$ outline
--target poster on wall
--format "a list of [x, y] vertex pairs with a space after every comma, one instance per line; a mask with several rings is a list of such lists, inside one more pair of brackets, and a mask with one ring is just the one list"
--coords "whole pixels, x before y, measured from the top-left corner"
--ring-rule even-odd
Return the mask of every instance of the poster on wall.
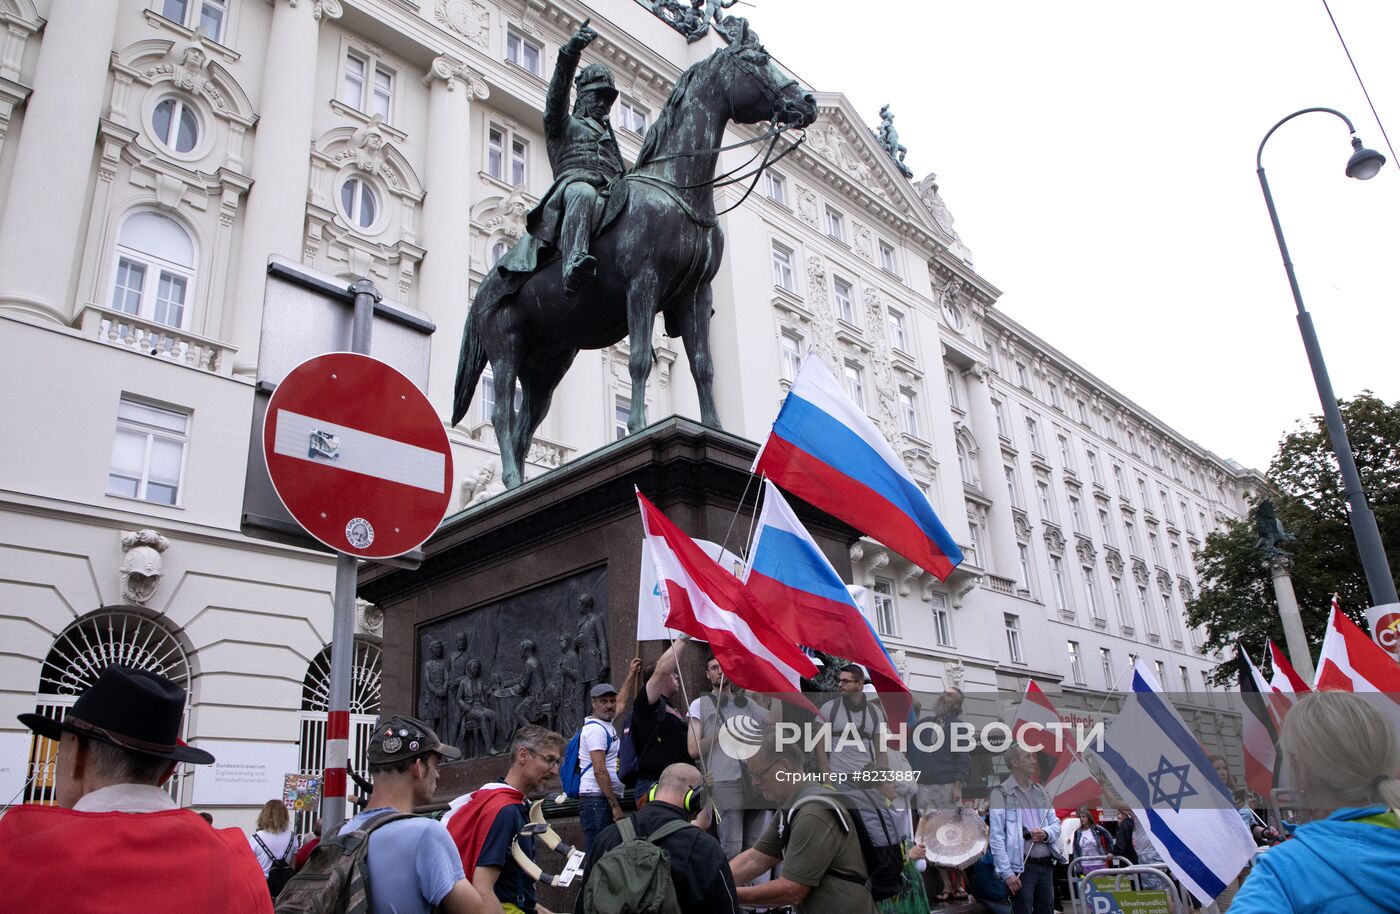
[[321, 775], [315, 774], [287, 773], [284, 777], [283, 800], [289, 811], [294, 814], [318, 809], [321, 790]]
[[32, 738], [30, 731], [12, 731], [0, 734], [0, 804], [8, 802], [19, 795], [24, 787], [28, 774], [28, 764]]
[[260, 805], [271, 799], [283, 798], [286, 772], [298, 768], [298, 748], [295, 743], [246, 741], [201, 740], [199, 746], [215, 755], [216, 763], [206, 766], [196, 766], [192, 775], [193, 784], [192, 805]]

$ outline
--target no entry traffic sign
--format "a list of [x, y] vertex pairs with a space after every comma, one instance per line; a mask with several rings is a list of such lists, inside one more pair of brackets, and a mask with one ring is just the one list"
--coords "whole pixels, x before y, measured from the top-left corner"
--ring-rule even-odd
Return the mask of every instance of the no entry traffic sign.
[[269, 475], [277, 494], [293, 517], [315, 538], [335, 550], [362, 558], [381, 559], [400, 555], [421, 545], [438, 528], [450, 500], [452, 461], [446, 433], [431, 403], [409, 379], [382, 361], [354, 353], [331, 353], [313, 357], [293, 369], [278, 385], [269, 402], [264, 421], [263, 446]]

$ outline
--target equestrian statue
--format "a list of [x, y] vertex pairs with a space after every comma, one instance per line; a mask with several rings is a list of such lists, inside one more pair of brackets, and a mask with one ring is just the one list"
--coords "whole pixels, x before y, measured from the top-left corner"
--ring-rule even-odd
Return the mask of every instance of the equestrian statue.
[[[725, 23], [732, 42], [684, 72], [646, 136], [634, 168], [626, 173], [607, 114], [617, 95], [611, 72], [596, 62], [579, 69], [581, 53], [597, 36], [585, 21], [561, 50], [546, 99], [545, 133], [555, 183], [527, 217], [527, 233], [489, 272], [477, 292], [465, 324], [454, 393], [453, 426], [465, 415], [485, 366], [489, 363], [497, 392], [492, 419], [501, 454], [502, 479], [507, 489], [521, 485], [531, 438], [545, 416], [555, 389], [581, 349], [603, 349], [631, 336], [629, 434], [645, 427], [645, 385], [652, 366], [651, 335], [656, 315], [662, 313], [667, 336], [681, 336], [699, 395], [702, 424], [718, 429], [709, 341], [712, 294], [709, 286], [721, 263], [723, 239], [713, 201], [717, 163], [727, 123], [771, 123], [768, 133], [737, 145], [769, 141], [757, 170], [742, 177], [757, 180], [784, 130], [809, 126], [817, 117], [815, 98], [775, 66], [745, 20], [729, 16]], [[574, 107], [567, 111], [569, 83], [576, 73]], [[519, 410], [510, 394], [518, 379], [523, 393]]]

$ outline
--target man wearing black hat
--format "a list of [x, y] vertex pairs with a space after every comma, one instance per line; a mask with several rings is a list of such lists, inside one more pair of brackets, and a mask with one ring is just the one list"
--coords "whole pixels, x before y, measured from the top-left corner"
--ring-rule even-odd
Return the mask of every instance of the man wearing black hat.
[[11, 809], [0, 821], [0, 860], [8, 861], [2, 896], [7, 910], [36, 911], [60, 907], [66, 911], [210, 912], [214, 914], [272, 914], [266, 880], [239, 829], [213, 829], [192, 810], [180, 809], [161, 786], [181, 763], [212, 764], [215, 757], [178, 740], [186, 691], [160, 674], [109, 665], [61, 721], [34, 714], [19, 714], [19, 721], [39, 735], [59, 742], [55, 770], [57, 806], [24, 805]]
[[[383, 824], [370, 834], [367, 856], [369, 892], [369, 914], [421, 912], [427, 914], [437, 907], [450, 914], [477, 914], [481, 908], [480, 895], [465, 876], [457, 848], [444, 825], [427, 817], [410, 817]], [[366, 809], [349, 820], [341, 829], [341, 834], [361, 829], [381, 815], [408, 812], [431, 801], [438, 781], [440, 761], [460, 758], [457, 748], [443, 744], [436, 733], [422, 721], [408, 716], [395, 716], [375, 727], [366, 753], [373, 787]]]

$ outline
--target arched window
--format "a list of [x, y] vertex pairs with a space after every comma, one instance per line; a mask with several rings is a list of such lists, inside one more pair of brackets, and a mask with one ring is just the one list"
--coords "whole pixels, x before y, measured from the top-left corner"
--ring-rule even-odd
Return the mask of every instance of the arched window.
[[[94, 683], [103, 669], [112, 663], [158, 673], [187, 689], [190, 677], [188, 657], [176, 637], [161, 621], [126, 609], [98, 610], [70, 624], [55, 640], [43, 664], [36, 699], [36, 713], [62, 721], [78, 696]], [[22, 801], [45, 804], [55, 803], [56, 776], [55, 759], [57, 743], [36, 734], [31, 740], [28, 777]], [[174, 798], [179, 799], [183, 772], [178, 770], [166, 787]]]
[[508, 249], [507, 243], [503, 240], [493, 243], [490, 254], [490, 265], [493, 266], [504, 256]]
[[127, 216], [118, 237], [111, 309], [177, 328], [184, 324], [190, 292], [194, 285], [196, 261], [194, 244], [189, 234], [175, 220], [155, 212], [143, 210]]
[[200, 134], [200, 122], [194, 106], [175, 96], [163, 98], [155, 107], [152, 116], [152, 127], [155, 138], [168, 149], [178, 153], [189, 153], [198, 145]]
[[351, 224], [363, 228], [370, 228], [374, 223], [378, 213], [378, 201], [373, 189], [367, 181], [358, 177], [351, 177], [342, 184], [340, 198], [343, 214]]
[[[364, 773], [368, 742], [380, 713], [381, 679], [381, 654], [379, 646], [373, 641], [357, 637], [354, 642], [350, 700], [350, 730], [349, 763], [351, 769]], [[327, 712], [329, 708], [330, 674], [330, 647], [326, 646], [310, 663], [303, 684], [299, 770], [306, 774], [321, 774], [325, 765]], [[297, 811], [295, 828], [305, 832], [312, 826], [313, 810]]]

